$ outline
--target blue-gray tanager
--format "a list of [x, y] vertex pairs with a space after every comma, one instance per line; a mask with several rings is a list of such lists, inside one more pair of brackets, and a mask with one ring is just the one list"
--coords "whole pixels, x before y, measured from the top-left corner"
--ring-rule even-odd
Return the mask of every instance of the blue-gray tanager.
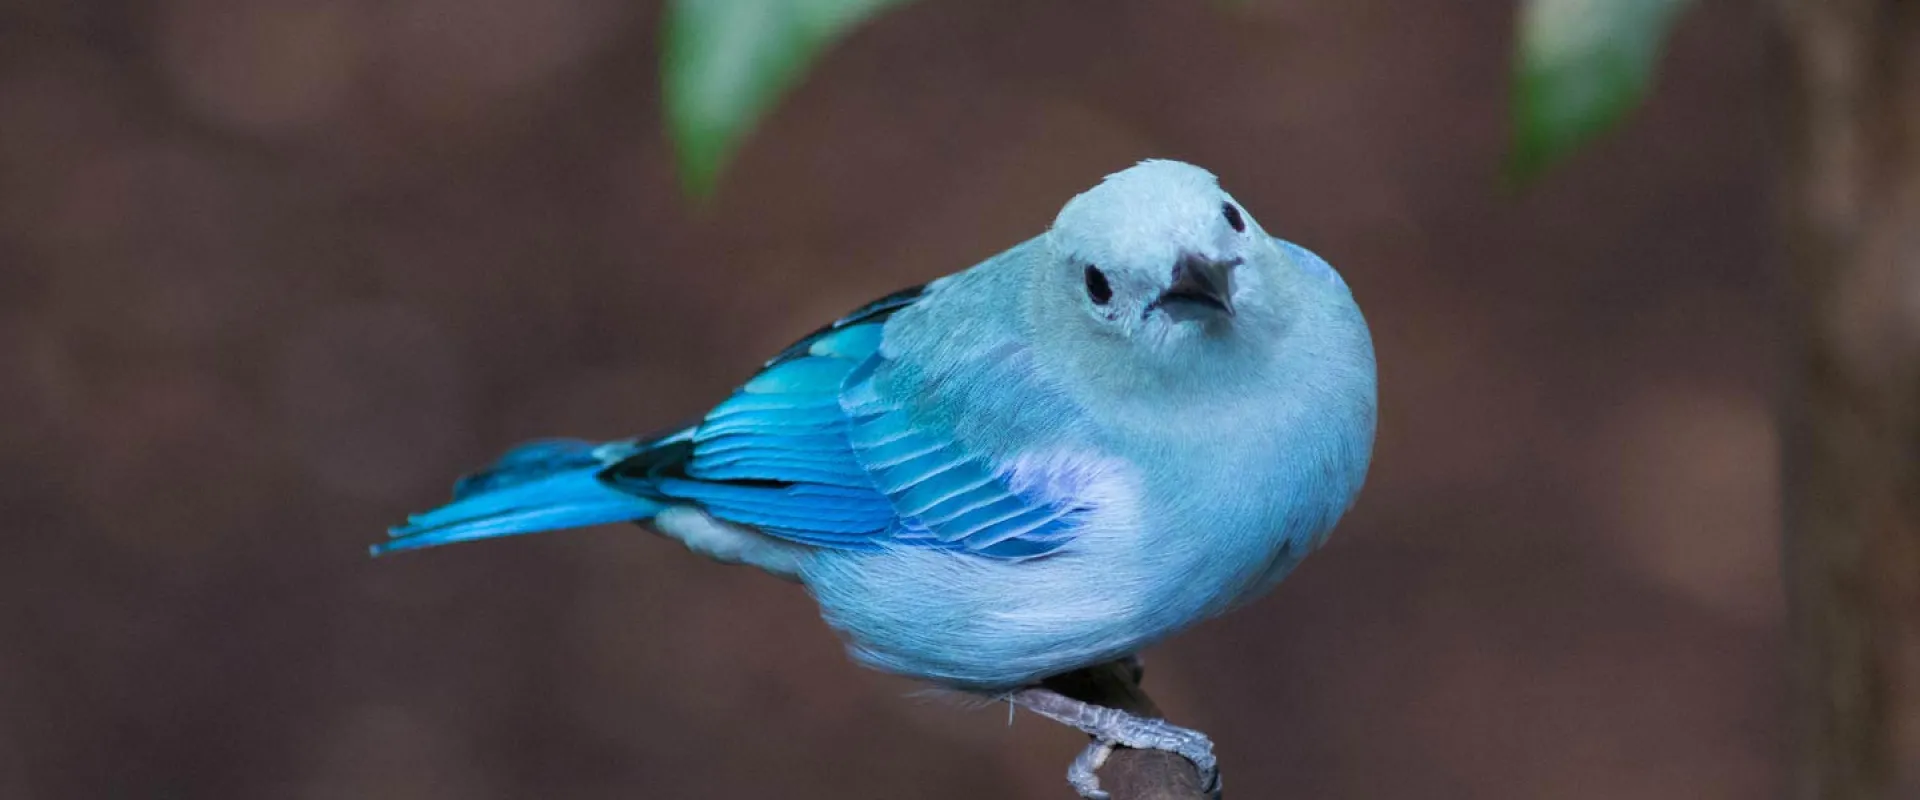
[[1368, 329], [1345, 283], [1322, 258], [1268, 234], [1205, 170], [1175, 161], [1147, 161], [1111, 176], [1066, 204], [1049, 230], [972, 268], [875, 301], [792, 345], [694, 426], [662, 436], [604, 443], [552, 440], [525, 444], [456, 486], [452, 503], [408, 519], [377, 552], [602, 523], [643, 521], [709, 558], [750, 565], [803, 583], [857, 660], [873, 668], [1007, 699], [1087, 730], [1096, 739], [1070, 776], [1083, 794], [1098, 795], [1091, 771], [1113, 745], [1168, 748], [1194, 760], [1210, 783], [1216, 773], [1206, 738], [1164, 722], [1094, 709], [1034, 686], [1047, 677], [1120, 658], [1265, 592], [1322, 542], [1360, 490], [1370, 459], [1376, 416], [1375, 363]]

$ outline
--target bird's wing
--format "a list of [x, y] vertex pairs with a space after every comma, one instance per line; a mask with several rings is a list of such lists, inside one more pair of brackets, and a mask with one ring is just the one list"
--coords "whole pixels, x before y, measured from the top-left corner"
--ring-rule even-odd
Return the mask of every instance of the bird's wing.
[[823, 548], [872, 549], [891, 544], [945, 548], [996, 558], [1028, 558], [1054, 551], [1069, 541], [1078, 507], [1035, 491], [1023, 491], [985, 459], [939, 429], [919, 421], [873, 377], [893, 363], [879, 349], [888, 318], [926, 297], [926, 287], [916, 287], [881, 299], [804, 338], [778, 356], [693, 429], [610, 469], [605, 478], [632, 490], [697, 504], [718, 518], [752, 526], [772, 536]]

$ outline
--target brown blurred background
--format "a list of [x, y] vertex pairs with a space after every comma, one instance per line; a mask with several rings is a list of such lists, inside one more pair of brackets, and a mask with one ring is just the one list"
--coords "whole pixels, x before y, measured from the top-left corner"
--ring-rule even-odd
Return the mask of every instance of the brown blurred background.
[[1381, 365], [1382, 429], [1369, 489], [1331, 544], [1266, 601], [1149, 652], [1149, 686], [1176, 720], [1213, 733], [1237, 798], [1755, 798], [1780, 794], [1784, 744], [1772, 394], [1777, 371], [1759, 48], [1753, 4], [1709, 3], [1680, 26], [1651, 104], [1635, 123], [1523, 194], [1499, 190], [1512, 7], [1508, 4], [1306, 0], [1001, 3], [924, 0], [855, 33], [757, 131], [705, 209], [680, 197], [657, 106], [658, 4], [623, 0], [0, 0], [0, 513], [0, 798], [1066, 798], [1061, 773], [1083, 739], [1036, 717], [958, 708], [849, 663], [796, 586], [703, 561], [634, 527], [505, 540], [374, 561], [363, 550], [406, 512], [439, 503], [451, 478], [520, 439], [556, 433], [608, 437], [653, 430], [696, 415], [792, 337], [873, 296], [963, 267], [1042, 229], [1070, 195], [1143, 156], [1178, 157], [1210, 167], [1271, 228], [1341, 267], [1373, 322]]

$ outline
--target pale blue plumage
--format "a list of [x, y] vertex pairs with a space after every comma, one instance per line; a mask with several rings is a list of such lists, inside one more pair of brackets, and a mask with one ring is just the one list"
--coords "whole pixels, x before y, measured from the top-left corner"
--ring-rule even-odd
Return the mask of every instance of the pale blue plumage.
[[971, 689], [1005, 688], [1129, 653], [1267, 590], [1321, 541], [1358, 492], [1369, 459], [1374, 425], [1374, 364], [1368, 332], [1343, 280], [1316, 255], [1265, 234], [1205, 171], [1175, 162], [1145, 162], [1069, 202], [1050, 231], [969, 270], [878, 301], [794, 344], [691, 428], [658, 439], [615, 443], [541, 442], [513, 451], [487, 471], [462, 482], [452, 503], [397, 527], [383, 551], [613, 521], [647, 520], [696, 551], [797, 579], [807, 586], [857, 658], [873, 667]]

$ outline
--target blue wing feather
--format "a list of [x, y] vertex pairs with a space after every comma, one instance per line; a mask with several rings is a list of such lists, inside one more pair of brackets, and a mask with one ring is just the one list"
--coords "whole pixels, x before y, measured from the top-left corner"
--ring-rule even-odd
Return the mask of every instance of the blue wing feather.
[[825, 548], [864, 550], [892, 545], [948, 548], [995, 558], [1032, 558], [1064, 547], [1079, 509], [1059, 499], [1016, 494], [992, 465], [945, 434], [918, 423], [907, 408], [873, 379], [886, 360], [879, 352], [886, 319], [922, 296], [918, 288], [882, 299], [795, 343], [711, 412], [691, 434], [684, 451], [664, 460], [655, 454], [641, 467], [609, 469], [608, 479], [618, 484], [626, 473], [661, 498], [696, 503], [720, 519], [756, 527], [771, 536]]
[[847, 358], [832, 356], [806, 356], [769, 367], [744, 385], [740, 391], [750, 395], [777, 395], [837, 393], [847, 374], [857, 362]]
[[710, 423], [740, 415], [750, 415], [756, 412], [791, 412], [803, 410], [832, 411], [836, 420], [842, 416], [839, 394], [835, 392], [823, 392], [816, 395], [793, 393], [754, 395], [750, 394], [736, 394], [713, 409], [705, 419]]

